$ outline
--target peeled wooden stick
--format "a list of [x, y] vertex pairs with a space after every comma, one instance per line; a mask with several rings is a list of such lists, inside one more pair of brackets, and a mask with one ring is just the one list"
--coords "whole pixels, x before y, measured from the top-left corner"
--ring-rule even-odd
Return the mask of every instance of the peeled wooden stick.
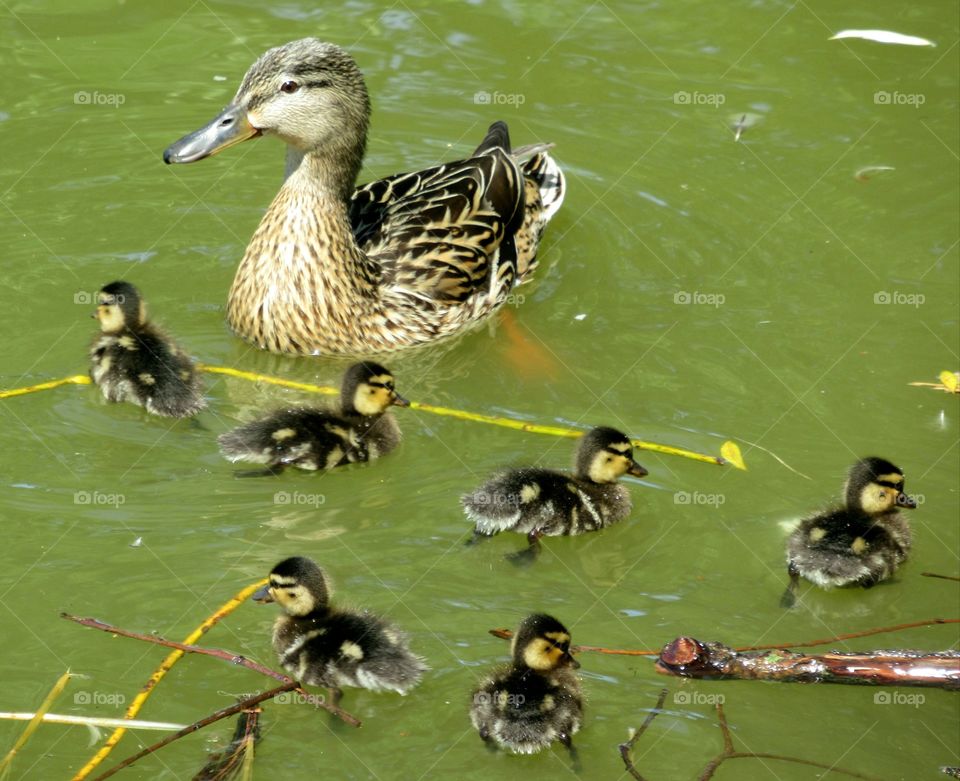
[[960, 689], [960, 652], [948, 651], [933, 653], [923, 653], [912, 651], [876, 651], [861, 653], [831, 653], [820, 655], [798, 653], [781, 649], [768, 652], [740, 652], [717, 643], [704, 643], [689, 637], [680, 637], [665, 646], [658, 659], [655, 669], [662, 674], [696, 678], [728, 678], [815, 683], [819, 682], [938, 687], [948, 689]]
[[93, 618], [82, 618], [61, 612], [61, 617], [75, 622], [81, 625], [118, 635], [176, 649], [181, 653], [194, 653], [220, 659], [265, 675], [285, 684], [292, 683], [296, 684], [295, 688], [312, 704], [329, 712], [354, 727], [358, 727], [362, 724], [356, 717], [334, 705], [328, 703], [323, 699], [305, 691], [291, 678], [247, 659], [241, 655], [218, 649], [213, 649], [172, 641], [153, 635], [146, 635], [119, 628]]

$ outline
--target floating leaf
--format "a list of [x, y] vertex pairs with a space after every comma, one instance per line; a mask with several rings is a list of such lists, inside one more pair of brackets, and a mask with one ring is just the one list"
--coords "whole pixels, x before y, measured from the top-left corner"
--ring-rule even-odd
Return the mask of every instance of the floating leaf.
[[926, 39], [885, 30], [856, 30], [852, 29], [839, 32], [832, 36], [829, 40], [852, 38], [867, 40], [882, 43], [916, 46], [925, 46], [936, 47], [935, 43]]
[[863, 167], [856, 171], [855, 178], [859, 181], [867, 181], [872, 178], [877, 174], [896, 170], [895, 167], [883, 165], [873, 165]]
[[721, 448], [721, 455], [724, 460], [736, 468], [746, 471], [747, 469], [740, 449], [736, 442], [729, 440], [724, 442]]
[[960, 393], [960, 373], [943, 370], [938, 376], [942, 384], [949, 392], [956, 393]]

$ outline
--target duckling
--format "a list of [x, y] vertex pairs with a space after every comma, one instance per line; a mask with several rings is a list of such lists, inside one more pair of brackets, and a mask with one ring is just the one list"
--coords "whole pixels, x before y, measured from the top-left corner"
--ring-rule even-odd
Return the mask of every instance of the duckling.
[[506, 749], [514, 753], [531, 754], [538, 752], [555, 741], [560, 741], [577, 761], [571, 737], [580, 729], [583, 712], [583, 701], [579, 679], [573, 671], [581, 665], [570, 654], [570, 632], [556, 619], [546, 614], [534, 614], [524, 619], [513, 639], [511, 663], [493, 670], [474, 692], [470, 712], [472, 724], [489, 747]]
[[475, 523], [473, 542], [506, 530], [527, 534], [528, 549], [508, 557], [518, 563], [526, 563], [538, 556], [540, 536], [575, 535], [604, 528], [625, 518], [632, 508], [629, 491], [615, 482], [626, 473], [641, 478], [649, 473], [633, 459], [632, 444], [627, 436], [612, 428], [598, 427], [587, 433], [577, 446], [574, 475], [535, 467], [504, 470], [492, 476], [484, 485], [461, 499], [467, 517]]
[[268, 465], [266, 469], [252, 474], [276, 474], [289, 465], [311, 471], [376, 459], [395, 448], [401, 437], [400, 429], [392, 415], [387, 411], [390, 406], [409, 406], [409, 402], [396, 393], [393, 375], [381, 365], [365, 361], [352, 365], [343, 376], [339, 410], [306, 407], [281, 409], [221, 435], [218, 439], [223, 456], [232, 461], [246, 461]]
[[103, 287], [97, 294], [97, 307], [92, 316], [99, 320], [101, 331], [90, 348], [91, 364], [90, 375], [107, 400], [114, 402], [130, 402], [143, 407], [152, 414], [171, 417], [186, 417], [195, 415], [206, 406], [195, 367], [190, 358], [166, 335], [148, 321], [144, 302], [137, 288], [127, 282], [117, 281]]
[[324, 571], [311, 559], [297, 556], [285, 559], [276, 565], [269, 574], [269, 582], [251, 597], [258, 602], [277, 602], [285, 613], [276, 620], [273, 631], [273, 645], [282, 666], [301, 683], [326, 687], [332, 690], [335, 702], [340, 699], [342, 685], [377, 691], [389, 690], [405, 694], [417, 685], [427, 667], [423, 659], [410, 651], [408, 636], [391, 623], [366, 611], [359, 612], [334, 608], [329, 603], [331, 587]]
[[781, 600], [781, 607], [791, 607], [795, 602], [794, 590], [801, 576], [824, 589], [854, 585], [868, 588], [890, 577], [907, 557], [912, 539], [910, 525], [900, 509], [915, 509], [916, 501], [904, 493], [904, 472], [888, 461], [874, 456], [857, 461], [850, 470], [844, 491], [845, 504], [802, 521], [789, 537], [787, 543], [787, 560], [790, 582]]

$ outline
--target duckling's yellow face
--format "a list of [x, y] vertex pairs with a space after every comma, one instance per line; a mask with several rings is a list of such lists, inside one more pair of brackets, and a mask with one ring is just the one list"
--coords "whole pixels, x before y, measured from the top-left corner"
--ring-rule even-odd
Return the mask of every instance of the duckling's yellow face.
[[394, 378], [389, 373], [371, 377], [357, 385], [353, 400], [353, 406], [361, 415], [372, 416], [382, 414], [390, 405], [406, 406], [410, 403], [398, 395], [395, 389]]
[[588, 475], [593, 482], [600, 483], [611, 483], [616, 481], [625, 474], [629, 473], [638, 477], [644, 477], [648, 472], [633, 460], [632, 445], [628, 442], [615, 442], [609, 444], [595, 454], [589, 466]]
[[570, 654], [570, 635], [565, 632], [547, 632], [530, 640], [523, 650], [523, 659], [525, 664], [532, 669], [542, 671], [549, 671], [565, 665], [580, 666]]
[[904, 478], [902, 474], [896, 473], [891, 473], [877, 476], [875, 480], [868, 483], [861, 489], [859, 500], [861, 509], [869, 515], [878, 515], [889, 512], [897, 508], [913, 509], [917, 506], [914, 500], [903, 492]]
[[[115, 333], [121, 331], [128, 325], [123, 308], [123, 301], [118, 296], [100, 292], [98, 296], [98, 304], [93, 316], [99, 321], [101, 329], [104, 333]], [[142, 299], [139, 303], [139, 311], [138, 320], [142, 323], [146, 318], [145, 306]]]
[[308, 615], [316, 609], [317, 602], [314, 596], [306, 586], [294, 578], [271, 574], [266, 591], [269, 598], [262, 601], [273, 601], [279, 604], [286, 613], [292, 616], [301, 616]]

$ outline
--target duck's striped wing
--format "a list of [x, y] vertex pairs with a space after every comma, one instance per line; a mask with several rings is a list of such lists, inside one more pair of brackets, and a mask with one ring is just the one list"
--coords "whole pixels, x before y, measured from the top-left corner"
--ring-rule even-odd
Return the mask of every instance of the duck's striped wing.
[[516, 247], [513, 239], [524, 217], [524, 185], [520, 170], [505, 148], [489, 144], [495, 125], [474, 157], [413, 173], [397, 175], [371, 183], [355, 191], [350, 208], [351, 222], [359, 245], [368, 257], [381, 264], [384, 286], [439, 305], [461, 303], [477, 292], [510, 288], [516, 275]]

